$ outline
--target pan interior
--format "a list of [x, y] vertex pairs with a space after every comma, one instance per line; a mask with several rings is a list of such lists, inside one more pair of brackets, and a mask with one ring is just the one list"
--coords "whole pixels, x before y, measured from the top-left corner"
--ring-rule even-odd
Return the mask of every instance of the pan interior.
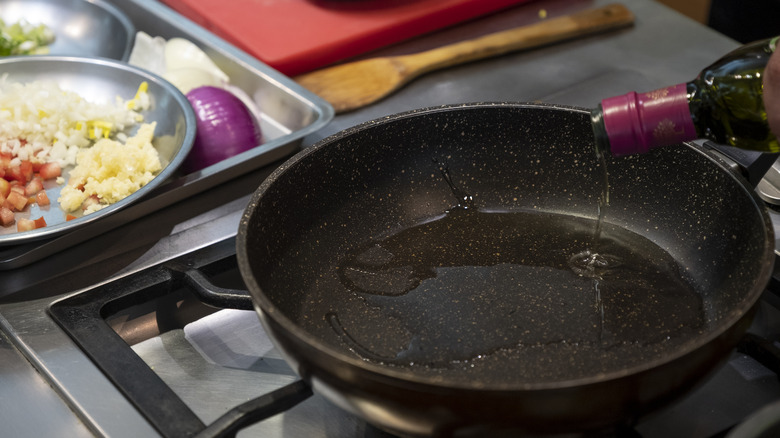
[[[262, 307], [278, 309], [280, 323], [301, 327], [312, 344], [349, 356], [368, 366], [389, 367], [436, 381], [497, 385], [568, 381], [623, 371], [679, 353], [727, 326], [753, 301], [767, 238], [764, 217], [742, 185], [707, 157], [688, 147], [609, 161], [610, 195], [597, 240], [598, 199], [603, 189], [603, 169], [593, 154], [589, 124], [585, 112], [548, 108], [479, 107], [461, 111], [439, 111], [360, 128], [328, 140], [272, 178], [259, 199], [247, 233], [247, 251], [260, 291], [253, 291]], [[585, 271], [571, 259], [586, 250], [601, 253], [607, 266]], [[451, 182], [441, 173], [445, 165]]]
[[[652, 242], [624, 229], [611, 227], [606, 230], [598, 251], [609, 256], [609, 267], [597, 268], [594, 273], [579, 277], [580, 268], [571, 266], [570, 257], [593, 245], [593, 221], [555, 213], [491, 212], [456, 209], [443, 217], [401, 231], [386, 238], [369, 241], [347, 254], [335, 270], [308, 298], [316, 304], [333, 298], [341, 304], [331, 305], [325, 317], [338, 338], [362, 358], [392, 366], [417, 367], [434, 374], [471, 367], [478, 371], [519, 363], [536, 365], [523, 367], [523, 378], [532, 381], [573, 378], [569, 364], [575, 364], [577, 372], [589, 375], [608, 371], [615, 363], [626, 364], [626, 356], [636, 361], [647, 360], [707, 328], [702, 298], [684, 276], [673, 259]], [[322, 310], [319, 304], [302, 312], [309, 314]], [[309, 328], [327, 331], [320, 323]]]

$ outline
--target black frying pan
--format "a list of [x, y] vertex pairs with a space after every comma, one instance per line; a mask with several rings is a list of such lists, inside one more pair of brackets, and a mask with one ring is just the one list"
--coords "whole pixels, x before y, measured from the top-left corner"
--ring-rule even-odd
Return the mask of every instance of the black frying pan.
[[[277, 169], [258, 189], [247, 208], [238, 232], [237, 255], [241, 272], [266, 330], [304, 380], [325, 397], [383, 429], [409, 435], [461, 435], [503, 432], [556, 432], [618, 428], [671, 401], [703, 379], [726, 358], [750, 323], [752, 309], [769, 280], [774, 259], [774, 234], [765, 208], [748, 183], [717, 156], [692, 144], [666, 148], [641, 156], [607, 159], [610, 190], [598, 240], [595, 235], [604, 172], [594, 155], [588, 113], [574, 108], [528, 104], [471, 104], [414, 111], [369, 122], [336, 134], [305, 150]], [[606, 255], [610, 269], [578, 270], [571, 257], [587, 249]]]

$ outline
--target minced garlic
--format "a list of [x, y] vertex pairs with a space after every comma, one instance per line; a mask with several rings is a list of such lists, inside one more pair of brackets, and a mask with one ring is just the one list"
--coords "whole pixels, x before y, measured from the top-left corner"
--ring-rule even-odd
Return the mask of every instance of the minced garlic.
[[76, 158], [76, 166], [71, 170], [68, 184], [62, 188], [58, 201], [63, 212], [71, 212], [80, 209], [86, 199], [96, 195], [99, 202], [89, 206], [84, 210], [85, 214], [91, 213], [123, 199], [150, 182], [162, 168], [158, 152], [152, 144], [156, 122], [141, 124], [135, 136], [128, 138], [125, 144], [106, 138], [99, 139], [93, 146], [80, 150]]

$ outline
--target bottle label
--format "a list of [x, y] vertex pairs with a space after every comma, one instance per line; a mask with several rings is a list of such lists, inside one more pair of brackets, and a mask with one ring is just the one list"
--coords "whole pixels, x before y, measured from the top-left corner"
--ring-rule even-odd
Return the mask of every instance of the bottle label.
[[678, 143], [695, 139], [697, 135], [689, 109], [686, 83], [672, 86], [644, 93], [633, 92], [603, 100], [602, 104], [604, 125], [609, 138], [611, 154], [617, 156], [647, 152], [650, 148]]

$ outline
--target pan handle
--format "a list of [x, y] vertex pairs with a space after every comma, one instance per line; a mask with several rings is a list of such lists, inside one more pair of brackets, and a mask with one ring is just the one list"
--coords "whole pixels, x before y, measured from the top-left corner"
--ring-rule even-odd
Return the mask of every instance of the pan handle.
[[199, 269], [190, 269], [183, 272], [184, 280], [185, 284], [196, 294], [204, 304], [217, 308], [223, 309], [253, 310], [253, 305], [252, 299], [248, 291], [243, 290], [223, 288], [215, 285]]
[[778, 158], [780, 154], [776, 153], [765, 153], [746, 150], [719, 144], [710, 141], [706, 141], [700, 145], [707, 149], [715, 152], [734, 163], [735, 170], [739, 171], [750, 183], [755, 188], [759, 183]]

